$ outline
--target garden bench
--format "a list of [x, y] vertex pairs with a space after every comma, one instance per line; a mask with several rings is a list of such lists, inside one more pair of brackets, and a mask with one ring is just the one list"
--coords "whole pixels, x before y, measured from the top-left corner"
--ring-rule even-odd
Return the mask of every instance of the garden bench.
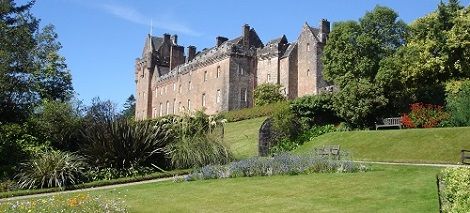
[[386, 118], [382, 120], [382, 123], [384, 124], [379, 124], [375, 123], [376, 130], [381, 127], [399, 127], [401, 130], [402, 124], [402, 122], [401, 117], [394, 117], [390, 118]]
[[461, 160], [462, 164], [470, 164], [470, 150], [461, 150]]
[[338, 145], [327, 145], [319, 148], [315, 148], [315, 151], [317, 155], [324, 157], [328, 156], [332, 156], [338, 159], [339, 159], [340, 155], [340, 146]]

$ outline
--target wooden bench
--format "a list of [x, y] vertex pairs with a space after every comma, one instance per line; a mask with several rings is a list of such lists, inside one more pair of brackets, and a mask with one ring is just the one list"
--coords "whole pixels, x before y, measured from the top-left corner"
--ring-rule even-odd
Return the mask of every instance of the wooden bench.
[[461, 160], [462, 164], [470, 164], [470, 150], [461, 150]]
[[376, 130], [381, 127], [399, 127], [401, 130], [402, 124], [402, 122], [401, 117], [393, 117], [391, 118], [386, 118], [382, 120], [382, 124], [379, 124], [375, 123]]
[[315, 149], [316, 154], [323, 157], [333, 157], [337, 159], [341, 158], [340, 157], [340, 146], [338, 145], [326, 145]]

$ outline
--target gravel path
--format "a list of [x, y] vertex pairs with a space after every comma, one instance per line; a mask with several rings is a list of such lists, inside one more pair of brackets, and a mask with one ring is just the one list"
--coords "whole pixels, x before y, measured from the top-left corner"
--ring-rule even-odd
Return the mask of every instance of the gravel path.
[[17, 200], [35, 198], [49, 196], [53, 195], [66, 194], [80, 192], [94, 191], [96, 190], [111, 189], [129, 186], [136, 185], [151, 183], [161, 182], [173, 180], [176, 178], [184, 178], [186, 175], [182, 176], [179, 176], [163, 178], [142, 181], [129, 183], [110, 185], [97, 187], [80, 189], [74, 190], [70, 190], [57, 192], [53, 192], [37, 194], [13, 197], [0, 199], [0, 202], [13, 201]]

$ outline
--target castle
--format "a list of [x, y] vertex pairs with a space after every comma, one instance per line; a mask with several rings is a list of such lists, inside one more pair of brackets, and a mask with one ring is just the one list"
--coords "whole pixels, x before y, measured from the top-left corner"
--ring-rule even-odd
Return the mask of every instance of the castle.
[[282, 92], [289, 100], [309, 94], [317, 94], [329, 85], [322, 78], [322, 65], [320, 58], [330, 30], [330, 23], [326, 20], [321, 20], [319, 28], [314, 28], [305, 23], [296, 42], [289, 43], [285, 35], [270, 41], [264, 45], [253, 28], [248, 25], [242, 26], [242, 35], [231, 40], [220, 36], [216, 37], [216, 43], [214, 47], [197, 52], [195, 46], [189, 46], [186, 55], [183, 47], [178, 44], [177, 35], [164, 34], [163, 37], [147, 36], [141, 58], [137, 58], [135, 66], [136, 98], [136, 119], [141, 120], [171, 114], [178, 114], [184, 111], [191, 111], [203, 109], [209, 114], [249, 107], [253, 107], [253, 92], [257, 85], [265, 83], [273, 83], [282, 85]]

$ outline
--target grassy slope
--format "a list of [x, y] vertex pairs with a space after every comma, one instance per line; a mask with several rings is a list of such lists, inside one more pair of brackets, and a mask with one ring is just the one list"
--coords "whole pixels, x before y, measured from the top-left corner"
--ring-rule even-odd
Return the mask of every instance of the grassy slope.
[[346, 212], [438, 212], [438, 205], [435, 178], [438, 169], [433, 168], [406, 166], [373, 166], [374, 170], [366, 173], [340, 174], [341, 173], [288, 176], [257, 177], [175, 183], [171, 182], [162, 183], [146, 184], [93, 192], [101, 195], [124, 197], [129, 208], [130, 212]]
[[359, 160], [376, 161], [409, 162], [436, 163], [458, 163], [460, 160], [460, 149], [470, 149], [470, 128], [445, 128], [423, 129], [393, 130], [369, 131], [336, 132], [320, 136], [298, 148], [295, 152], [300, 153], [306, 153], [310, 151], [315, 147], [321, 146], [327, 144], [339, 144], [342, 149], [349, 151], [352, 155], [353, 159]]
[[225, 134], [224, 138], [225, 142], [229, 144], [236, 158], [239, 159], [245, 158], [257, 155], [258, 150], [257, 146], [258, 142], [258, 135], [259, 129], [261, 125], [266, 118], [264, 117], [235, 122], [227, 123], [225, 127]]

